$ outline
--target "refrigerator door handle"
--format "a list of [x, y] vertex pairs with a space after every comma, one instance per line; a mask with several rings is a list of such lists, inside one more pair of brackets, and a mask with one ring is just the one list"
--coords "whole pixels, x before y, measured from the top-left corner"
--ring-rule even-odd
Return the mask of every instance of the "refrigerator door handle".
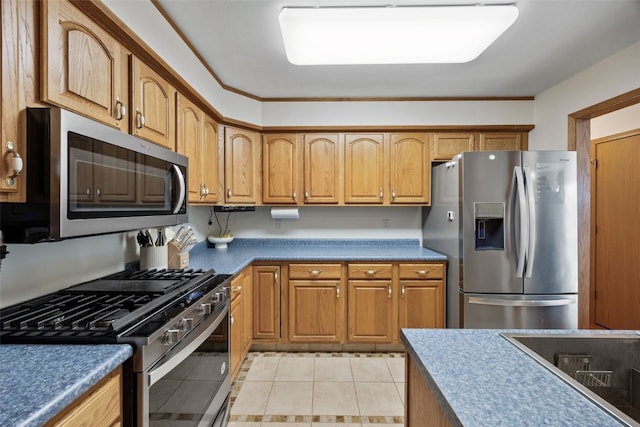
[[468, 300], [469, 304], [501, 306], [537, 307], [561, 306], [568, 305], [575, 303], [575, 300], [570, 298], [564, 298], [549, 300], [518, 300], [491, 298], [469, 297]]
[[516, 191], [518, 199], [520, 218], [519, 224], [520, 228], [520, 233], [517, 252], [518, 260], [516, 270], [516, 278], [522, 278], [523, 276], [525, 267], [526, 249], [529, 243], [529, 219], [526, 199], [524, 177], [521, 167], [515, 167], [514, 170], [516, 181]]
[[526, 268], [526, 277], [531, 279], [533, 269], [536, 240], [536, 221], [535, 192], [534, 181], [529, 167], [524, 165], [524, 176], [527, 189], [528, 210], [529, 222], [529, 231]]

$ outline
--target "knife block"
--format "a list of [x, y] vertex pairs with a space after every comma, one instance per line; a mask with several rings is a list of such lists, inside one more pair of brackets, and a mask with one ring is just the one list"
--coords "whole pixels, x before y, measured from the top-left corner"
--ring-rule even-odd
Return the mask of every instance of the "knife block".
[[177, 247], [172, 241], [167, 244], [168, 248], [168, 268], [173, 269], [183, 269], [189, 267], [189, 252], [180, 252]]

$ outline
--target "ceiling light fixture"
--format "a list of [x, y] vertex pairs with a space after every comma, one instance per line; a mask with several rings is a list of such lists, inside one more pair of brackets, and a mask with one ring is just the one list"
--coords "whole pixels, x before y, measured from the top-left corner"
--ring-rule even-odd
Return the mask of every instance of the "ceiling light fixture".
[[280, 25], [287, 57], [292, 64], [301, 65], [336, 64], [405, 64], [428, 63], [457, 63], [468, 62], [476, 58], [505, 31], [511, 26], [518, 16], [518, 9], [513, 5], [475, 5], [471, 6], [415, 6], [371, 7], [283, 8], [279, 16]]

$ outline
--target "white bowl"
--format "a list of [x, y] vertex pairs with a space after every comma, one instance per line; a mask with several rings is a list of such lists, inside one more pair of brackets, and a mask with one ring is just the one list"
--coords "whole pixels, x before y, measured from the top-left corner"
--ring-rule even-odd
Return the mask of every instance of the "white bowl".
[[216, 249], [225, 249], [227, 248], [227, 244], [233, 240], [235, 238], [232, 236], [226, 237], [222, 237], [208, 236], [207, 239], [210, 243], [214, 244]]

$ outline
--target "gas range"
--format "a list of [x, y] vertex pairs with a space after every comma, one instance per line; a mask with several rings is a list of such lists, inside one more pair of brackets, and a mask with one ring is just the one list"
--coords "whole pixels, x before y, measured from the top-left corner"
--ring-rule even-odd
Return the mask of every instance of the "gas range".
[[[61, 344], [85, 344], [118, 343], [131, 345], [134, 350], [132, 359], [125, 364], [125, 393], [131, 394], [129, 407], [125, 409], [126, 425], [149, 426], [156, 419], [171, 417], [193, 419], [208, 426], [208, 419], [217, 420], [210, 425], [225, 425], [228, 415], [228, 397], [230, 386], [228, 371], [229, 344], [228, 339], [230, 288], [231, 275], [218, 274], [213, 270], [127, 270], [80, 284], [0, 310], [0, 344]], [[189, 370], [185, 368], [203, 360], [216, 365], [217, 377], [208, 381], [210, 403], [194, 413], [173, 413], [157, 405], [156, 389], [161, 390], [169, 377], [173, 380]], [[187, 383], [191, 379], [184, 377], [183, 382]]]

